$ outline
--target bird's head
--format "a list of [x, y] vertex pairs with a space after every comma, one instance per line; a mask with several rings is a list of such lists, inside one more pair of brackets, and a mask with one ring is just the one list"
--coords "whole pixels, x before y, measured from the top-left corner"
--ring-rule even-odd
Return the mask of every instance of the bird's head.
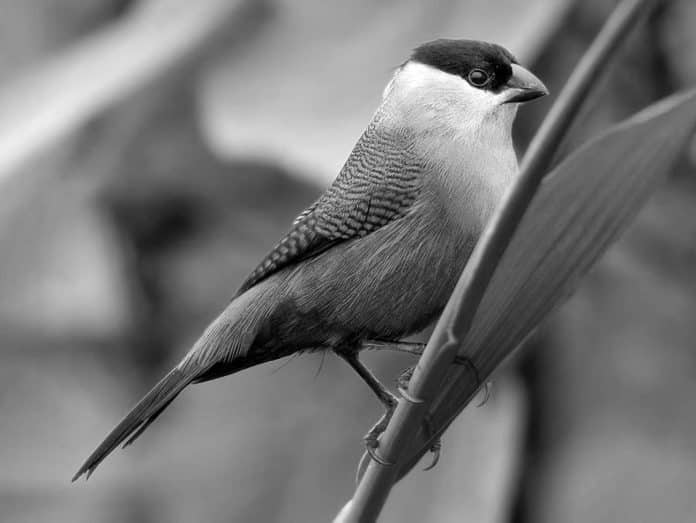
[[508, 133], [518, 105], [548, 94], [548, 90], [538, 78], [520, 65], [511, 53], [499, 45], [471, 40], [439, 39], [421, 45], [414, 50], [410, 58], [399, 67], [384, 93], [385, 102], [390, 101], [390, 106], [405, 114], [415, 125], [421, 119], [438, 122], [478, 129], [488, 126], [502, 127]]

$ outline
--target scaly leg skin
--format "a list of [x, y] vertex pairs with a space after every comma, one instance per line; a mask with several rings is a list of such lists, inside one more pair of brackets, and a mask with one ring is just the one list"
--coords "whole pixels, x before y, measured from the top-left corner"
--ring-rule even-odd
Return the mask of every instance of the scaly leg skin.
[[[376, 450], [379, 445], [378, 438], [386, 429], [396, 407], [398, 399], [381, 384], [368, 368], [363, 365], [359, 360], [356, 352], [351, 350], [336, 350], [337, 354], [347, 362], [370, 387], [378, 398], [385, 405], [385, 412], [378, 421], [365, 436], [364, 440], [367, 452], [372, 459], [383, 465], [389, 464], [377, 454]], [[365, 341], [359, 350], [390, 350], [417, 356], [421, 356], [425, 347], [423, 343], [384, 340], [377, 339]]]
[[380, 419], [370, 430], [364, 438], [367, 451], [374, 460], [384, 465], [389, 464], [376, 454], [375, 449], [379, 446], [378, 438], [386, 428], [392, 416], [398, 402], [396, 396], [387, 390], [368, 368], [363, 365], [359, 360], [356, 352], [352, 351], [339, 351], [335, 352], [348, 363], [368, 385], [385, 407], [385, 412]]
[[[339, 350], [334, 351], [349, 364], [368, 385], [385, 407], [385, 413], [364, 437], [367, 452], [372, 459], [383, 465], [390, 465], [375, 452], [379, 444], [378, 438], [386, 429], [398, 402], [397, 398], [375, 377], [369, 369], [360, 362], [356, 350]], [[380, 340], [370, 340], [363, 343], [359, 350], [391, 350], [421, 356], [426, 344], [409, 342]], [[413, 372], [413, 367], [401, 374], [398, 380], [399, 389], [404, 396], [408, 397], [407, 393], [408, 383]], [[441, 449], [441, 441], [438, 437], [433, 443], [429, 450], [435, 455], [430, 465], [423, 470], [429, 470], [435, 467], [439, 460]], [[463, 364], [471, 368], [478, 378], [477, 368], [467, 359], [463, 358], [456, 358], [455, 364]], [[426, 417], [423, 423], [429, 436], [434, 432], [430, 418]]]

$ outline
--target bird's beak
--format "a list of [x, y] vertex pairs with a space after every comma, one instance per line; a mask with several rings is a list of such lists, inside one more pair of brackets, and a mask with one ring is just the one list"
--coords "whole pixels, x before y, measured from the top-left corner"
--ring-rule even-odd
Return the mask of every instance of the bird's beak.
[[517, 64], [512, 64], [512, 75], [506, 86], [506, 98], [504, 103], [521, 103], [533, 100], [548, 94], [549, 92], [545, 85], [533, 74], [526, 69]]

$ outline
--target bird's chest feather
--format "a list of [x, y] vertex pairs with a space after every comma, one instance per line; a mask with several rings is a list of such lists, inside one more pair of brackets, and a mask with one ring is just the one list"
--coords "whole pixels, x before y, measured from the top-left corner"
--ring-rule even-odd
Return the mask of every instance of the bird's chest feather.
[[450, 127], [437, 131], [450, 137], [446, 140], [422, 140], [420, 154], [429, 159], [429, 176], [425, 178], [425, 190], [431, 194], [430, 198], [441, 203], [443, 217], [450, 220], [453, 226], [461, 229], [464, 234], [479, 236], [518, 170], [517, 158], [509, 136], [492, 133], [483, 136]]
[[456, 139], [435, 141], [421, 158], [427, 158], [422, 175], [423, 183], [417, 200], [406, 215], [363, 237], [337, 245], [328, 251], [306, 262], [301, 268], [291, 273], [286, 281], [293, 304], [292, 334], [288, 333], [296, 344], [310, 346], [334, 343], [342, 339], [390, 338], [396, 339], [423, 329], [437, 318], [452, 292], [480, 234], [516, 169], [516, 159], [510, 143], [495, 144], [465, 143]]
[[296, 292], [296, 307], [303, 318], [312, 318], [311, 324], [317, 323], [319, 336], [330, 340], [343, 337], [360, 338], [397, 338], [421, 330], [434, 320], [448, 299], [474, 244], [474, 238], [453, 227], [438, 213], [414, 212], [368, 236], [336, 247], [330, 254], [313, 259], [291, 284], [295, 288], [311, 289], [311, 292]]

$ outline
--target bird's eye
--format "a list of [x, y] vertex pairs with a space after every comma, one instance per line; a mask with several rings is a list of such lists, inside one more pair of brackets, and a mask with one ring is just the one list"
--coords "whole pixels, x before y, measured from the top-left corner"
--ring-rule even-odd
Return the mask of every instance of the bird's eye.
[[484, 71], [480, 69], [474, 69], [469, 72], [468, 76], [468, 80], [471, 85], [478, 88], [485, 86], [489, 82], [490, 78], [488, 74]]

